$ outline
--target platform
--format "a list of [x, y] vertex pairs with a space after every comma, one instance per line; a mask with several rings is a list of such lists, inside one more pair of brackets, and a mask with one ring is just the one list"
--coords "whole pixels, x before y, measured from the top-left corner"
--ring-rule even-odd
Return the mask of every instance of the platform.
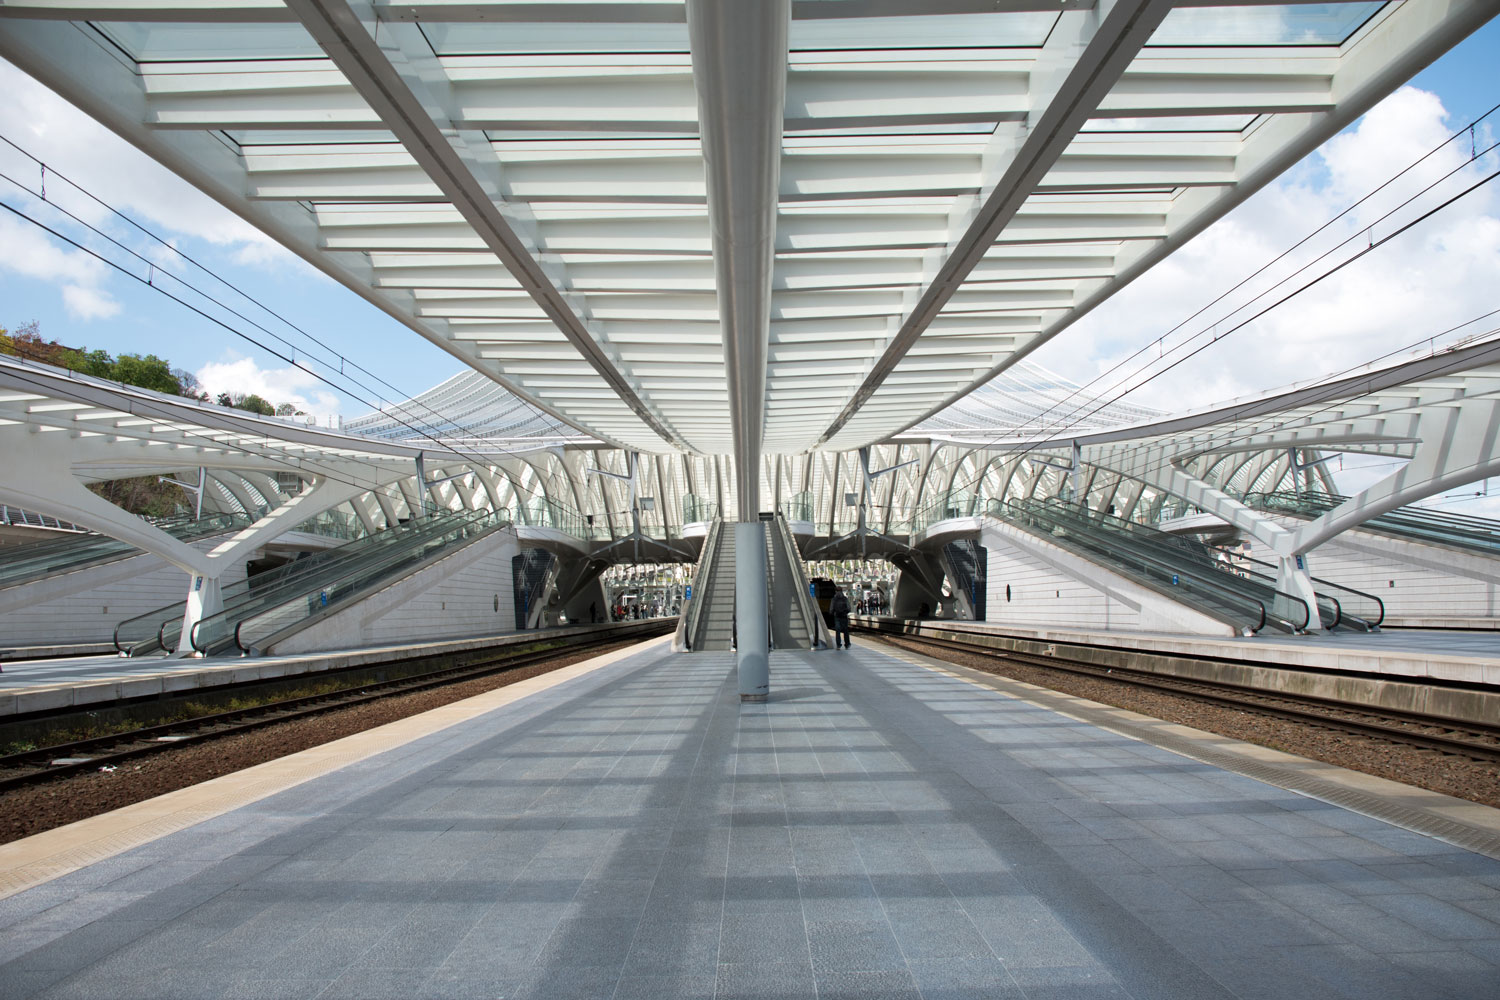
[[[648, 647], [443, 710], [0, 849], [0, 871], [18, 886], [37, 873], [76, 869], [0, 900], [0, 998], [464, 998], [674, 997], [965, 998], [1472, 998], [1494, 996], [1500, 979], [1500, 861], [1379, 820], [1370, 809], [1445, 819], [1451, 840], [1469, 837], [1500, 855], [1497, 812], [1031, 688], [857, 645], [852, 652], [772, 653], [772, 699], [762, 706], [738, 703], [730, 653], [668, 654], [662, 639]], [[1300, 779], [1297, 793], [1194, 757]], [[1330, 803], [1341, 795], [1366, 813]]]
[[[1209, 637], [1160, 632], [1097, 631], [1031, 627], [1006, 622], [923, 619], [914, 623], [923, 627], [986, 633], [1017, 638], [1032, 642], [1100, 646], [1143, 653], [1202, 658], [1299, 669], [1500, 686], [1500, 631], [1473, 632], [1444, 630], [1386, 630], [1372, 633], [1322, 632], [1298, 636], [1263, 634], [1245, 637]], [[902, 618], [854, 618], [855, 624], [901, 626]]]
[[113, 655], [39, 659], [4, 664], [0, 677], [0, 721], [10, 716], [76, 707], [83, 708], [129, 699], [171, 695], [224, 685], [276, 680], [354, 667], [372, 666], [419, 657], [446, 656], [480, 649], [531, 644], [543, 638], [581, 634], [593, 629], [645, 625], [660, 618], [621, 622], [578, 625], [536, 630], [498, 632], [441, 641], [371, 646], [315, 653], [245, 657], [175, 658], [158, 656], [129, 658]]

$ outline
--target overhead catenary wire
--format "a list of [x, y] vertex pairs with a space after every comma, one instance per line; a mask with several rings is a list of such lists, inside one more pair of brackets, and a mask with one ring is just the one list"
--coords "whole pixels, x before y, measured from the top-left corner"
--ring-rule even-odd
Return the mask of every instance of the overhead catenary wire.
[[[1424, 212], [1378, 240], [1371, 239], [1368, 245], [1353, 255], [1271, 303], [1247, 318], [1237, 323], [1233, 327], [1221, 334], [1216, 332], [1212, 339], [1200, 344], [1192, 350], [1151, 374], [1145, 379], [1108, 398], [1094, 397], [1092, 408], [1072, 422], [1073, 426], [1093, 416], [1106, 407], [1115, 403], [1130, 393], [1137, 390], [1149, 382], [1165, 374], [1219, 341], [1236, 332], [1305, 291], [1313, 287], [1344, 268], [1355, 262], [1439, 212], [1500, 176], [1500, 169], [1483, 177], [1463, 190]], [[1400, 208], [1404, 207], [1417, 197], [1431, 190], [1438, 184], [1452, 176], [1458, 170], [1495, 149], [1500, 143], [1496, 143], [1477, 153], [1475, 157], [1446, 174], [1441, 178], [1411, 197], [1381, 218], [1387, 218]], [[1059, 433], [1055, 424], [1034, 437], [1035, 443], [1027, 446], [1016, 458], [1020, 459], [1042, 446], [1041, 441], [1050, 436], [1061, 437], [1066, 435], [1066, 427]], [[1069, 415], [1070, 418], [1076, 416], [1083, 406], [1075, 408]], [[977, 480], [972, 479], [965, 482], [965, 487], [972, 487]], [[1110, 371], [1117, 370], [1127, 362], [1122, 362]], [[1425, 337], [1419, 343], [1426, 342], [1433, 338]], [[1123, 379], [1110, 388], [1112, 389], [1123, 383]], [[1317, 259], [1323, 260], [1329, 254], [1325, 253]], [[1045, 414], [1055, 408], [1055, 404], [1043, 413]], [[1079, 387], [1071, 396], [1086, 387]], [[1459, 328], [1475, 321], [1471, 320], [1463, 324]], [[1132, 358], [1137, 357], [1142, 352], [1138, 351]], [[1368, 229], [1362, 228], [1360, 232], [1364, 233]], [[1345, 245], [1350, 241], [1346, 240], [1340, 246]], [[1159, 343], [1162, 337], [1152, 343]], [[1191, 343], [1191, 339], [1186, 343]]]
[[[298, 364], [295, 359], [263, 343], [156, 283], [151, 288], [206, 320], [251, 343], [275, 357], [297, 367], [319, 381], [367, 405], [372, 405], [346, 388], [338, 385], [318, 373]], [[115, 261], [10, 204], [0, 201], [0, 206], [58, 239], [140, 283], [146, 283], [142, 277]], [[428, 440], [453, 453], [456, 458], [471, 465], [489, 468], [495, 464], [480, 454], [465, 454], [443, 440], [424, 435], [422, 440]], [[508, 471], [501, 469], [518, 494], [522, 492], [520, 485]], [[421, 431], [400, 417], [391, 417], [421, 436]], [[499, 454], [520, 458], [520, 454], [499, 447]], [[106, 235], [112, 243], [119, 244]], [[135, 256], [134, 252], [122, 247]]]
[[[290, 357], [268, 346], [166, 290], [154, 281], [157, 269], [153, 263], [134, 250], [81, 219], [73, 213], [53, 202], [46, 203], [51, 207], [148, 266], [148, 275], [145, 279], [93, 249], [71, 238], [11, 205], [1, 202], [4, 207], [47, 232], [137, 281], [143, 283], [218, 325], [346, 395], [374, 409], [382, 409], [342, 386], [338, 385], [296, 361], [295, 345], [194, 286], [172, 276], [174, 280], [237, 318], [241, 319], [287, 346], [293, 352]], [[415, 433], [422, 434], [426, 428], [420, 429], [397, 417], [391, 416]], [[1, 171], [0, 177], [29, 192], [25, 186]], [[369, 387], [345, 376], [350, 381], [369, 392]], [[437, 440], [434, 435], [427, 434], [426, 439]], [[449, 445], [449, 450], [458, 451]]]
[[[361, 372], [378, 382], [397, 396], [422, 405], [441, 422], [466, 430], [462, 425], [410, 395], [362, 366], [242, 289], [173, 243], [110, 204], [4, 135], [0, 135], [0, 140], [39, 167], [42, 180], [40, 192], [15, 179], [0, 173], [18, 187], [32, 194], [148, 264], [148, 260], [47, 198], [45, 181], [48, 174], [65, 182], [71, 188], [218, 282], [278, 321], [331, 354], [337, 361], [339, 374], [346, 377], [346, 366]], [[295, 350], [295, 346], [285, 339], [184, 281], [175, 279], [190, 288]], [[513, 397], [538, 417], [553, 419], [523, 397]], [[333, 362], [313, 358], [332, 372]], [[386, 412], [385, 406], [373, 405], [372, 410]], [[356, 380], [350, 379], [367, 391], [374, 391]], [[403, 405], [398, 399], [392, 406], [399, 407]]]
[[[1472, 137], [1473, 129], [1500, 110], [1500, 104], [1496, 104], [1468, 124], [1456, 130], [1435, 146], [1354, 202], [1343, 209], [1307, 235], [1171, 328], [1086, 383], [1077, 387], [1043, 411], [1039, 419], [1138, 358], [1156, 348], [1160, 359], [1163, 345], [1168, 338], [1240, 289], [1264, 274], [1274, 266], [1411, 171], [1467, 133]], [[1469, 164], [1474, 162], [1495, 148], [1493, 144], [1481, 153], [1471, 147], [1468, 159], [1392, 210], [1388, 211], [1379, 222]], [[1354, 237], [1342, 241], [1333, 248], [1298, 269], [1303, 270], [1323, 259], [1358, 236], [1357, 232]], [[1270, 292], [1269, 288], [1231, 312], [1229, 317]], [[1295, 276], [1295, 272], [1278, 280], [1277, 284], [1283, 284]], [[1087, 404], [1083, 403], [1068, 413], [1069, 418]], [[1217, 339], [1225, 335], [1217, 334], [1214, 324], [1210, 329]], [[1202, 330], [1188, 338], [1188, 342], [1203, 334]], [[1359, 232], [1364, 232], [1369, 227], [1363, 227]], [[1111, 389], [1121, 384], [1116, 382]], [[1140, 388], [1136, 385], [1130, 391]]]
[[[1039, 437], [1067, 434], [1070, 427], [1087, 420], [1103, 409], [1165, 374], [1219, 341], [1235, 333], [1341, 270], [1495, 178], [1497, 174], [1493, 173], [1378, 240], [1371, 239], [1364, 248], [1246, 318], [1221, 333], [1217, 329], [1217, 323], [1208, 331], [1201, 331], [1172, 348], [1173, 355], [1187, 348], [1193, 341], [1208, 332], [1212, 332], [1212, 338], [1196, 346], [1170, 363], [1159, 367], [1145, 378], [1108, 398], [1094, 397], [1092, 408], [1077, 416], [1089, 403], [1081, 404], [1060, 421], [1041, 431]], [[1457, 172], [1457, 167], [1432, 185], [1410, 198], [1383, 216], [1382, 221]], [[1315, 264], [1370, 230], [1364, 227], [1360, 232], [1321, 255], [1308, 265]], [[1134, 372], [1111, 385], [1107, 392], [1113, 391], [1147, 368], [1143, 366]], [[1266, 291], [1235, 311], [1246, 308], [1257, 299], [1264, 298]], [[1167, 355], [1159, 355], [1156, 361], [1164, 361]], [[1160, 344], [1163, 338], [1159, 338], [1152, 344]], [[1073, 419], [1071, 426], [1064, 422]], [[1110, 371], [1123, 366], [1123, 362]]]

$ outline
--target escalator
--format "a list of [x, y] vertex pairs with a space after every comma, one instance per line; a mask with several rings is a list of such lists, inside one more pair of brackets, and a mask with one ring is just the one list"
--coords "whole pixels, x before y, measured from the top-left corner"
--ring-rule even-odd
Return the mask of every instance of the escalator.
[[953, 594], [971, 620], [986, 621], [986, 591], [987, 551], [974, 539], [961, 539], [943, 544], [941, 552], [942, 567], [948, 577]]
[[[1273, 566], [1247, 559], [1230, 564], [1222, 553], [1204, 544], [1106, 514], [1059, 502], [1018, 501], [991, 507], [990, 512], [1019, 527], [1108, 568], [1250, 635], [1267, 627], [1290, 633], [1305, 631], [1312, 620], [1311, 610], [1300, 597], [1277, 589]], [[1318, 615], [1325, 628], [1375, 629], [1385, 613], [1379, 599], [1314, 578]]]
[[[1355, 530], [1367, 531], [1424, 543], [1448, 546], [1491, 556], [1500, 556], [1500, 521], [1492, 519], [1406, 506], [1372, 518], [1358, 525]], [[1340, 506], [1349, 499], [1338, 494], [1273, 492], [1246, 494], [1242, 499], [1247, 506], [1269, 513], [1284, 514], [1311, 520]]]
[[[757, 522], [763, 534], [767, 573], [768, 642], [772, 649], [810, 649], [829, 645], [829, 632], [811, 599], [800, 553], [785, 518], [778, 513], [774, 518]], [[693, 584], [693, 596], [682, 617], [676, 648], [699, 651], [728, 650], [734, 646], [736, 569], [734, 525], [715, 520], [706, 539]]]
[[[436, 557], [510, 523], [508, 511], [440, 513], [406, 522], [294, 561], [222, 588], [223, 610], [198, 622], [189, 638], [192, 648], [202, 653], [247, 652], [283, 638], [328, 608], [337, 608], [426, 564]], [[179, 648], [186, 602], [179, 602], [118, 624], [114, 643], [120, 652], [136, 656]]]
[[725, 651], [733, 648], [735, 605], [735, 543], [733, 530], [727, 530], [724, 521], [715, 519], [705, 539], [702, 552], [693, 580], [693, 592], [681, 620], [678, 648], [694, 651]]
[[[0, 588], [14, 587], [45, 578], [138, 555], [143, 551], [130, 544], [98, 533], [89, 532], [8, 548], [0, 562]], [[152, 524], [181, 541], [188, 542], [246, 528], [260, 516], [262, 512], [213, 514], [198, 518], [182, 517], [150, 520]]]
[[519, 630], [539, 627], [535, 620], [544, 609], [548, 586], [558, 560], [553, 553], [541, 548], [531, 548], [512, 558], [512, 574], [515, 615], [515, 627]]
[[821, 614], [813, 603], [802, 559], [786, 517], [778, 511], [773, 520], [761, 522], [765, 526], [767, 557], [767, 607], [771, 625], [771, 648], [790, 649], [812, 649], [829, 647], [830, 634]]

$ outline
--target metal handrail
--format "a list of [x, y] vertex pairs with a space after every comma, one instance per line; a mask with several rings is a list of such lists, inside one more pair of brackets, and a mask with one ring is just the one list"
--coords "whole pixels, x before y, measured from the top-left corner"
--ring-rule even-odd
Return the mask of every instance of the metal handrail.
[[[481, 511], [456, 513], [444, 512], [406, 522], [365, 538], [352, 541], [307, 560], [299, 560], [307, 566], [296, 565], [285, 575], [255, 586], [249, 580], [243, 588], [236, 587], [237, 597], [215, 614], [195, 622], [188, 636], [189, 644], [198, 652], [212, 652], [211, 646], [220, 647], [234, 634], [229, 622], [255, 616], [262, 609], [280, 600], [280, 595], [291, 589], [304, 588], [311, 580], [349, 572], [352, 567], [370, 566], [391, 558], [393, 554], [424, 543], [432, 537], [452, 532], [455, 528], [492, 517], [508, 523], [509, 511], [503, 509], [498, 512]], [[204, 637], [207, 629], [218, 630], [213, 639]], [[174, 623], [169, 619], [164, 625], [164, 630]]]
[[828, 644], [827, 627], [820, 612], [816, 609], [808, 592], [809, 582], [806, 576], [804, 565], [789, 526], [787, 518], [778, 511], [775, 522], [782, 539], [787, 546], [788, 555], [796, 581], [797, 602], [808, 628], [814, 650], [821, 643], [825, 648]]
[[[433, 530], [449, 515], [445, 513], [436, 519], [411, 521], [368, 534], [287, 564], [255, 577], [235, 581], [224, 588], [222, 598], [238, 601], [268, 586], [283, 586], [308, 574], [325, 573], [340, 560], [383, 547], [426, 530]], [[180, 628], [186, 608], [186, 601], [178, 601], [117, 623], [112, 636], [116, 651], [124, 655], [138, 655], [175, 647], [180, 639]], [[149, 632], [133, 640], [126, 633], [137, 623], [156, 624], [154, 644]], [[175, 627], [179, 629], [176, 635], [169, 638], [167, 633]]]
[[[1371, 628], [1378, 628], [1385, 618], [1385, 607], [1383, 601], [1376, 595], [1361, 591], [1320, 578], [1308, 576], [1312, 583], [1319, 587], [1329, 587], [1353, 595], [1360, 599], [1374, 602], [1377, 607], [1378, 615], [1374, 621], [1369, 623], [1367, 619], [1359, 619], [1367, 622]], [[1255, 564], [1270, 569], [1277, 569], [1274, 564], [1248, 556], [1235, 554], [1233, 558]], [[1340, 602], [1331, 595], [1318, 595], [1338, 606], [1342, 608]], [[1337, 625], [1337, 620], [1334, 625], [1326, 626], [1331, 628]]]
[[[314, 620], [365, 594], [388, 585], [393, 571], [404, 570], [403, 576], [419, 570], [451, 554], [456, 543], [468, 544], [511, 525], [507, 509], [485, 511], [457, 518], [458, 523], [447, 525], [445, 530], [416, 539], [409, 544], [393, 548], [384, 559], [359, 560], [359, 565], [349, 567], [336, 578], [310, 590], [300, 587], [288, 598], [254, 611], [238, 620], [232, 634], [234, 646], [244, 653], [266, 648], [300, 630]], [[297, 606], [319, 592], [329, 594], [327, 604], [251, 642], [243, 633], [248, 623], [263, 621], [282, 609]], [[189, 638], [195, 649], [202, 649], [197, 624]]]
[[722, 519], [717, 518], [711, 523], [709, 531], [704, 540], [702, 552], [697, 570], [694, 576], [694, 583], [698, 585], [698, 593], [689, 600], [684, 619], [684, 641], [686, 649], [691, 651], [698, 640], [698, 630], [705, 594], [704, 589], [711, 578], [714, 558], [716, 554], [718, 541], [722, 528]]
[[[1136, 567], [1144, 577], [1142, 582], [1164, 593], [1168, 585], [1157, 580], [1154, 576], [1173, 577], [1180, 581], [1174, 586], [1191, 596], [1196, 592], [1208, 603], [1215, 599], [1255, 615], [1257, 622], [1249, 631], [1258, 632], [1271, 620], [1271, 612], [1260, 598], [1242, 592], [1191, 568], [1173, 564], [1132, 549], [1109, 548], [1107, 552], [1095, 553], [1125, 565]], [[1014, 514], [1003, 518], [1024, 527], [1025, 519], [1046, 524], [1049, 530], [1068, 528], [1068, 523], [1045, 505], [1024, 500], [1005, 504]], [[1300, 606], [1304, 614], [1300, 625], [1293, 617], [1276, 615], [1289, 630], [1304, 631], [1311, 622], [1311, 610], [1301, 597], [1266, 586], [1270, 593], [1283, 600], [1289, 609]], [[1060, 538], [1049, 534], [1049, 539], [1066, 547], [1095, 552], [1092, 548], [1065, 534]], [[988, 513], [997, 517], [996, 509], [992, 506]], [[1186, 581], [1190, 586], [1183, 589], [1181, 581]]]

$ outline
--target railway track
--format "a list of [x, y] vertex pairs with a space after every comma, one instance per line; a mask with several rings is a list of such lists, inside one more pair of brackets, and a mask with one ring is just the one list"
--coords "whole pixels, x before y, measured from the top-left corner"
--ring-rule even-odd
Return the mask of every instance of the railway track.
[[973, 656], [1176, 695], [1217, 706], [1467, 758], [1486, 763], [1500, 763], [1500, 728], [1392, 709], [1377, 708], [1318, 697], [1266, 691], [1235, 684], [1172, 677], [1124, 667], [1103, 667], [1059, 656], [998, 650], [957, 640], [909, 634], [895, 636], [868, 629], [860, 629], [866, 635], [892, 643]]
[[498, 652], [494, 657], [390, 680], [370, 682], [349, 689], [284, 700], [147, 727], [0, 756], [0, 792], [85, 772], [113, 769], [123, 763], [162, 752], [411, 693], [429, 690], [530, 666], [584, 651], [618, 646], [665, 634], [675, 627], [676, 619], [662, 619], [659, 629], [633, 622], [630, 629], [610, 628], [543, 650], [518, 653]]

